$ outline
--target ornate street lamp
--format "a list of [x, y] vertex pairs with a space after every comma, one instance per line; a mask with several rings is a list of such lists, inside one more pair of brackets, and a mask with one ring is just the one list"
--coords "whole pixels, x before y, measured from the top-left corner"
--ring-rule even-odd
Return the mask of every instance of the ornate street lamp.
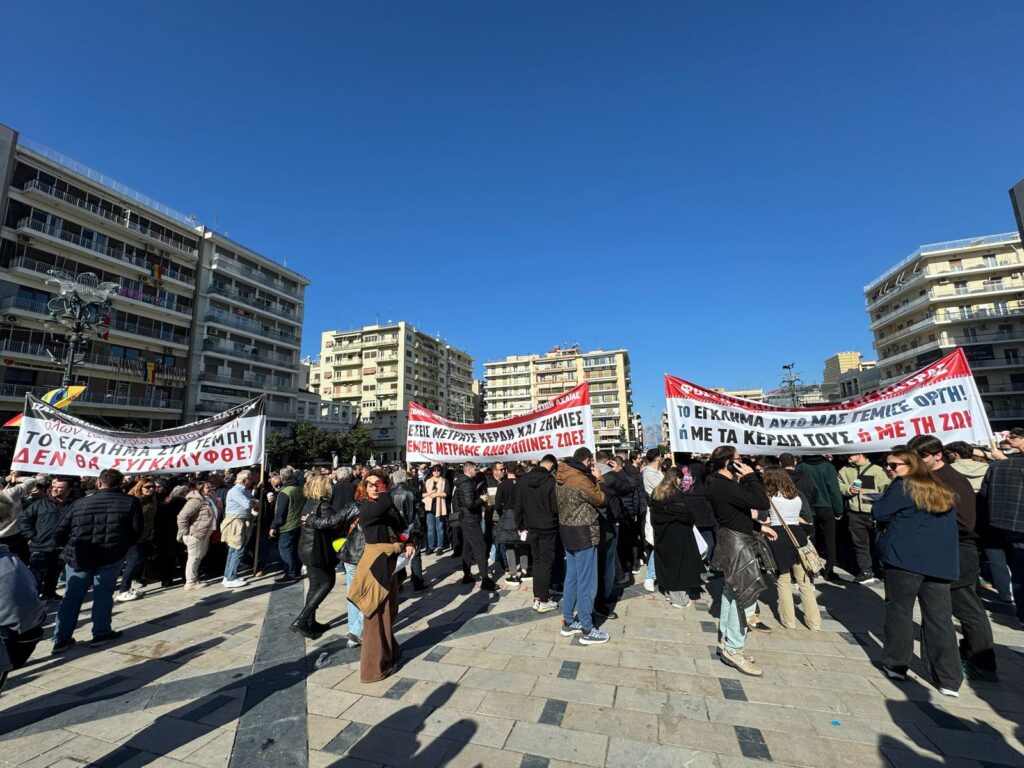
[[[50, 322], [64, 327], [67, 346], [65, 353], [62, 386], [67, 387], [73, 383], [74, 367], [85, 359], [79, 354], [89, 339], [91, 332], [104, 333], [109, 325], [111, 306], [111, 297], [115, 295], [119, 286], [113, 282], [101, 282], [94, 273], [71, 274], [63, 270], [49, 270], [50, 277], [45, 282], [58, 285], [59, 294], [48, 302]], [[57, 361], [57, 357], [50, 352], [51, 358]]]

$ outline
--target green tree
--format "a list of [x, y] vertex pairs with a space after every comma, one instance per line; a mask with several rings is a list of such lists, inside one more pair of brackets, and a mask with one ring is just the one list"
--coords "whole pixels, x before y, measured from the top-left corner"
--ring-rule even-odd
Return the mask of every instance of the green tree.
[[275, 430], [266, 437], [265, 448], [269, 467], [279, 468], [288, 462], [295, 448], [294, 441], [284, 430]]
[[292, 438], [294, 445], [294, 455], [291, 459], [291, 463], [304, 466], [308, 466], [316, 461], [331, 461], [331, 453], [337, 449], [337, 439], [333, 434], [307, 422], [301, 422], [293, 428]]
[[338, 445], [337, 450], [340, 464], [348, 464], [351, 460], [353, 455], [356, 456], [357, 461], [366, 462], [374, 451], [374, 444], [371, 434], [362, 424], [355, 424], [348, 432], [338, 434]]

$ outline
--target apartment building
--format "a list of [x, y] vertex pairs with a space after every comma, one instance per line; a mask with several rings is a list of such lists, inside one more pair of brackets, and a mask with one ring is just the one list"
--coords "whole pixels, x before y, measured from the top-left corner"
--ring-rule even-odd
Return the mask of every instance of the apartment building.
[[838, 352], [825, 360], [822, 379], [822, 389], [824, 397], [833, 402], [840, 398], [840, 387], [839, 383], [840, 377], [848, 371], [861, 369], [862, 354], [858, 352]]
[[500, 420], [530, 410], [585, 382], [590, 382], [591, 406], [596, 445], [599, 449], [614, 450], [623, 447], [635, 447], [639, 436], [633, 414], [629, 356], [626, 350], [596, 350], [582, 353], [578, 345], [566, 348], [556, 347], [542, 355], [509, 356], [502, 360], [485, 363], [484, 411], [486, 421]]
[[322, 333], [320, 357], [310, 368], [310, 391], [318, 393], [324, 400], [349, 402], [372, 435], [378, 458], [383, 461], [404, 459], [408, 404], [411, 400], [448, 418], [464, 422], [472, 420], [474, 405], [472, 369], [473, 359], [468, 353], [418, 330], [409, 323], [403, 321], [384, 325], [370, 325], [359, 329], [326, 331]]
[[[240, 345], [227, 349], [235, 361], [243, 353], [241, 347], [268, 346], [262, 325], [246, 334], [206, 319], [213, 308], [236, 317], [255, 315], [266, 283], [289, 271], [247, 251], [265, 275], [250, 292], [236, 287], [230, 296], [217, 296], [216, 245], [227, 240], [189, 218], [55, 151], [35, 143], [0, 124], [0, 359], [0, 419], [21, 411], [25, 392], [41, 394], [60, 385], [66, 349], [62, 327], [50, 322], [48, 305], [59, 289], [47, 282], [53, 269], [74, 276], [89, 272], [117, 287], [107, 328], [89, 341], [75, 369], [75, 383], [86, 386], [86, 391], [68, 410], [100, 425], [151, 430], [165, 428], [215, 411], [206, 405], [222, 383], [204, 377], [236, 371], [231, 362], [214, 366], [205, 351], [208, 341]], [[239, 402], [291, 380], [294, 391], [298, 357], [296, 341], [283, 382], [254, 380], [224, 384], [220, 405]], [[301, 321], [289, 327], [301, 335], [302, 286], [307, 282], [290, 272], [299, 292], [293, 305]], [[295, 419], [295, 391], [280, 399], [291, 404], [289, 415], [279, 413], [278, 427]]]
[[1024, 252], [1018, 232], [924, 245], [863, 288], [880, 371], [880, 386], [886, 386], [944, 356], [957, 347], [963, 347], [994, 429], [1005, 429], [1024, 424], [1024, 364], [1020, 361], [1024, 345]]

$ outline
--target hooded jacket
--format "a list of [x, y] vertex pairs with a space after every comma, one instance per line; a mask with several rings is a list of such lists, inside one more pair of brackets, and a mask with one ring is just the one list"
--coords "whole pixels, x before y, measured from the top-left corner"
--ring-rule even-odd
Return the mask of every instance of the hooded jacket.
[[177, 536], [180, 541], [186, 536], [191, 536], [198, 539], [205, 539], [210, 537], [216, 528], [216, 510], [212, 500], [204, 496], [197, 490], [192, 490], [187, 494], [185, 504], [177, 516]]
[[533, 533], [552, 533], [558, 530], [558, 507], [555, 489], [556, 483], [553, 474], [543, 467], [539, 465], [531, 469], [517, 484], [519, 503], [522, 509], [527, 530]]
[[605, 495], [585, 465], [573, 459], [559, 462], [555, 477], [560, 536], [564, 547], [568, 552], [576, 552], [599, 544], [601, 539], [598, 507], [605, 505]]
[[966, 477], [970, 483], [973, 490], [976, 494], [980, 491], [981, 485], [989, 466], [987, 463], [969, 459], [958, 458], [951, 465], [954, 469]]
[[839, 487], [838, 473], [834, 466], [822, 455], [809, 455], [804, 458], [800, 466], [802, 474], [813, 483], [817, 491], [817, 500], [811, 500], [816, 509], [829, 509], [835, 517], [843, 516], [844, 510], [843, 499]]

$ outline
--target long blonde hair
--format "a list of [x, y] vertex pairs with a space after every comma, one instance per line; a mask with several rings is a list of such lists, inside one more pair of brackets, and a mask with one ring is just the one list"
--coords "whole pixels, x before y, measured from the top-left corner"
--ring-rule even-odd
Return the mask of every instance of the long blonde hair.
[[652, 499], [656, 501], [663, 501], [668, 499], [678, 490], [677, 481], [679, 474], [677, 468], [671, 467], [666, 470], [663, 474], [663, 478], [650, 494]]
[[920, 459], [915, 451], [901, 451], [890, 454], [908, 465], [908, 474], [902, 478], [904, 486], [911, 497], [916, 507], [934, 514], [943, 514], [951, 510], [954, 505], [954, 498], [949, 489], [939, 480], [931, 469]]
[[320, 500], [328, 498], [332, 495], [332, 485], [330, 476], [317, 473], [310, 476], [306, 481], [303, 488], [303, 494], [307, 499], [316, 500]]

